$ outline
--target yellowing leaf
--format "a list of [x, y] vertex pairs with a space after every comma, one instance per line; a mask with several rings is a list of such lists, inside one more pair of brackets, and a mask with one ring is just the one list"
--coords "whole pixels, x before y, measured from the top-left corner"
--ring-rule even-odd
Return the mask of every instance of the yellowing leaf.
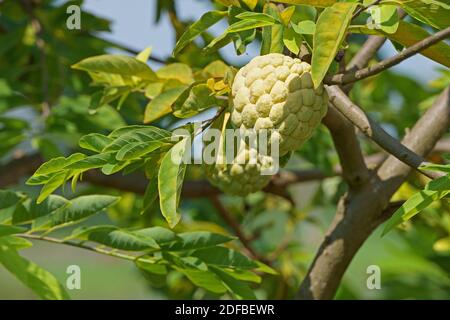
[[146, 107], [144, 119], [144, 123], [149, 123], [156, 120], [165, 115], [170, 113], [172, 110], [172, 105], [184, 91], [188, 87], [184, 86], [182, 87], [170, 89], [162, 93], [156, 97], [151, 101], [149, 103]]
[[[284, 26], [281, 24], [275, 24], [277, 25], [267, 26], [263, 28], [262, 37], [261, 51], [261, 55], [272, 53], [282, 53], [284, 48], [283, 38]], [[276, 5], [272, 3], [269, 3], [264, 6], [264, 12], [269, 15], [273, 16], [275, 19], [279, 20], [279, 13], [278, 9]]]
[[357, 3], [340, 2], [335, 4], [331, 7], [325, 8], [319, 17], [316, 26], [316, 31], [313, 37], [314, 46], [312, 56], [312, 77], [315, 87], [319, 86], [326, 74], [338, 51], [342, 41], [345, 35], [353, 13], [357, 5]]
[[252, 10], [254, 10], [258, 3], [258, 0], [241, 0]]
[[446, 237], [448, 238], [443, 238], [436, 241], [433, 245], [433, 249], [438, 252], [445, 252], [450, 251], [450, 237]]
[[287, 26], [289, 23], [296, 9], [296, 7], [294, 6], [290, 6], [286, 8], [280, 13], [280, 19], [282, 20], [283, 24]]
[[156, 73], [160, 79], [174, 79], [184, 84], [189, 84], [193, 82], [194, 81], [193, 76], [192, 70], [191, 69], [188, 65], [181, 63], [174, 63], [163, 67], [156, 71]]
[[228, 7], [229, 6], [233, 6], [240, 7], [240, 5], [239, 0], [217, 0], [215, 1], [223, 5]]
[[317, 7], [327, 7], [331, 6], [337, 2], [337, 0], [273, 0], [273, 2], [283, 3], [293, 5], [307, 5]]
[[152, 51], [152, 47], [147, 47], [136, 56], [136, 59], [141, 61], [145, 63], [147, 63], [147, 62], [150, 57]]
[[[386, 33], [378, 29], [369, 29], [364, 26], [355, 26], [351, 28], [353, 32], [357, 32], [367, 34], [376, 34], [383, 35], [394, 41], [399, 43], [407, 48], [431, 35], [428, 32], [419, 26], [400, 20], [398, 28], [396, 32], [392, 34]], [[441, 41], [420, 52], [423, 55], [450, 68], [450, 46], [443, 41]]]
[[150, 67], [145, 63], [135, 58], [127, 56], [117, 55], [101, 55], [99, 56], [89, 57], [72, 66], [72, 68], [89, 72], [97, 72], [109, 74], [117, 74], [125, 76], [133, 76], [147, 80], [154, 81], [158, 79], [156, 75]]
[[443, 29], [447, 28], [450, 24], [450, 4], [448, 1], [436, 0], [401, 0], [397, 1], [406, 12], [413, 17], [422, 22], [429, 25], [439, 29]]

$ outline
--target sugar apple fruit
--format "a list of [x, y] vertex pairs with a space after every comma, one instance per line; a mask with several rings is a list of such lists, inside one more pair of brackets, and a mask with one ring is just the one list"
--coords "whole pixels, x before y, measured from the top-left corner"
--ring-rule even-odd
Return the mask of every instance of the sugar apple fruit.
[[[262, 175], [262, 171], [271, 167], [273, 161], [272, 157], [258, 154], [257, 150], [249, 148], [247, 144], [244, 149], [242, 149], [231, 163], [225, 163], [225, 161], [219, 161], [216, 157], [216, 163], [208, 165], [204, 165], [206, 175], [209, 181], [225, 193], [244, 196], [262, 189], [270, 182], [272, 175]], [[251, 157], [256, 160], [252, 162], [250, 160]]]
[[279, 142], [279, 156], [298, 149], [313, 134], [314, 130], [320, 123], [327, 111], [328, 96], [322, 84], [315, 90], [310, 73], [311, 68], [309, 64], [298, 59], [276, 53], [255, 57], [236, 74], [232, 88], [233, 103], [231, 116], [231, 120], [234, 126], [241, 129], [253, 129], [257, 131], [261, 129], [275, 129], [272, 134], [276, 134]]

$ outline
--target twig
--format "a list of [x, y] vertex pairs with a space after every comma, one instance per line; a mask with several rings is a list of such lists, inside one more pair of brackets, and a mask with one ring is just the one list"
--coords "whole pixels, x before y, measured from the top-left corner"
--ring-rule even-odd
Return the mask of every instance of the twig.
[[357, 11], [356, 10], [352, 17], [352, 20], [359, 16], [362, 12], [380, 3], [381, 1], [382, 0], [377, 0], [372, 3], [366, 6], [363, 6], [359, 7]]
[[83, 243], [71, 241], [67, 241], [51, 237], [29, 234], [14, 234], [16, 236], [27, 239], [34, 240], [43, 241], [52, 243], [65, 245], [78, 248], [83, 249], [102, 254], [114, 257], [128, 260], [135, 261], [139, 258], [139, 256], [135, 256], [123, 254], [118, 252], [114, 251], [105, 250], [100, 248], [87, 245]]
[[334, 75], [325, 78], [324, 83], [331, 85], [335, 84], [340, 85], [345, 85], [377, 74], [395, 65], [429, 47], [450, 36], [450, 26], [418, 42], [392, 57], [386, 59], [374, 65], [352, 72]]
[[226, 223], [233, 231], [251, 256], [256, 259], [263, 262], [268, 262], [267, 260], [254, 250], [251, 244], [251, 240], [244, 234], [239, 223], [228, 211], [223, 205], [217, 195], [213, 195], [209, 197], [211, 202], [214, 206], [219, 214]]

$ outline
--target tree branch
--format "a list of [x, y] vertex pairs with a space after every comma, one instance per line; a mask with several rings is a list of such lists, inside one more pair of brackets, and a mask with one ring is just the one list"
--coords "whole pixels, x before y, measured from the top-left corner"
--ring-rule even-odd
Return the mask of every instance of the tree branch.
[[251, 240], [247, 237], [241, 228], [241, 226], [237, 220], [233, 217], [223, 205], [218, 195], [212, 195], [208, 197], [214, 206], [221, 217], [232, 230], [239, 239], [250, 256], [262, 262], [267, 262], [267, 259], [266, 259], [253, 249], [251, 244]]
[[450, 36], [450, 26], [418, 42], [392, 57], [386, 59], [374, 65], [355, 71], [333, 75], [325, 78], [324, 83], [331, 85], [335, 84], [344, 85], [369, 77], [377, 74], [393, 66], [414, 55], [444, 39]]
[[[148, 181], [142, 174], [136, 173], [125, 175], [120, 174], [106, 175], [97, 170], [92, 170], [84, 173], [82, 182], [88, 182], [96, 185], [144, 195]], [[35, 154], [14, 159], [10, 162], [0, 167], [0, 188], [4, 188], [19, 183], [24, 177], [32, 175], [44, 161], [39, 154]], [[317, 169], [293, 171], [283, 171], [278, 173], [264, 190], [266, 192], [281, 196], [286, 196], [286, 187], [291, 184], [324, 179], [335, 175], [340, 174], [340, 170], [336, 170], [335, 174], [329, 175]], [[193, 180], [185, 182], [182, 192], [182, 196], [188, 198], [198, 198], [221, 194], [220, 190], [211, 185], [207, 180]]]
[[[372, 174], [369, 182], [361, 189], [343, 197], [339, 203], [336, 215], [300, 288], [297, 297], [301, 299], [329, 299], [333, 298], [345, 271], [356, 253], [367, 238], [385, 219], [384, 211], [389, 208], [389, 200], [411, 171], [410, 167], [391, 155], [381, 166], [376, 173]], [[428, 154], [441, 136], [447, 131], [450, 123], [449, 119], [450, 115], [449, 90], [448, 87], [426, 112], [402, 141], [405, 146], [419, 155], [424, 156]]]
[[[425, 159], [413, 152], [387, 133], [381, 126], [371, 119], [355, 104], [348, 97], [338, 86], [328, 86], [327, 89], [331, 101], [338, 111], [357, 127], [368, 137], [389, 153], [413, 168], [416, 169], [425, 162]], [[417, 170], [423, 174], [432, 178], [437, 176], [429, 172]]]
[[364, 160], [360, 146], [356, 136], [354, 126], [346, 119], [330, 104], [329, 110], [323, 121], [329, 130], [331, 134], [335, 147], [339, 157], [342, 170], [342, 175], [347, 182], [350, 188], [357, 188], [366, 182], [369, 177], [369, 171]]

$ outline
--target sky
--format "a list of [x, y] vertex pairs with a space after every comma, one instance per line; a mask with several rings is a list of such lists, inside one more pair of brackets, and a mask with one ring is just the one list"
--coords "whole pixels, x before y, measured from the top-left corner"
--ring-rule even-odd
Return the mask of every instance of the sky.
[[[82, 9], [112, 20], [112, 33], [104, 34], [104, 37], [139, 51], [151, 45], [154, 56], [165, 58], [170, 55], [174, 46], [174, 38], [169, 19], [165, 16], [159, 24], [154, 24], [155, 10], [155, 0], [86, 0]], [[437, 77], [438, 73], [435, 68], [439, 65], [419, 54], [394, 67], [394, 71], [415, 76], [421, 82], [425, 83]], [[177, 7], [180, 18], [195, 20], [211, 8], [208, 0], [177, 0]], [[245, 55], [237, 57], [231, 44], [221, 51], [228, 60], [239, 64], [245, 63], [258, 54], [258, 47], [256, 43], [249, 47]], [[382, 57], [388, 57], [397, 53], [389, 40], [382, 48], [380, 52]], [[212, 28], [211, 32], [218, 36], [226, 26], [225, 22]]]

